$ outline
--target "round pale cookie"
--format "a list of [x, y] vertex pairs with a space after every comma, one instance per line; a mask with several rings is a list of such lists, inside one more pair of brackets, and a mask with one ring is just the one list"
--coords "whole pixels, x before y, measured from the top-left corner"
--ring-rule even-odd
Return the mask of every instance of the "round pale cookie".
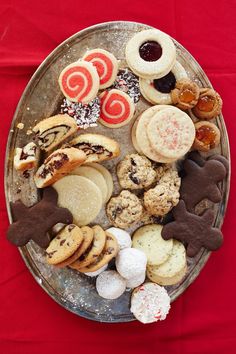
[[132, 244], [132, 241], [129, 233], [124, 230], [114, 227], [112, 227], [106, 230], [106, 232], [108, 232], [113, 235], [116, 239], [118, 243], [120, 251], [121, 250], [125, 248], [130, 248]]
[[176, 240], [173, 240], [173, 247], [171, 253], [169, 257], [165, 262], [158, 266], [154, 266], [148, 265], [147, 270], [147, 275], [150, 280], [161, 285], [173, 285], [179, 282], [183, 278], [186, 273], [187, 269], [187, 265], [186, 252], [184, 245], [180, 242]]
[[84, 274], [90, 277], [94, 277], [97, 276], [103, 272], [108, 268], [108, 264], [105, 265], [96, 271], [93, 272], [85, 273]]
[[147, 126], [147, 134], [149, 141], [151, 145], [157, 153], [160, 153], [167, 158], [176, 160], [185, 155], [190, 149], [194, 141], [196, 132], [195, 131], [195, 127], [193, 122], [189, 116], [186, 113], [175, 107], [171, 107], [164, 110], [160, 111], [155, 114], [150, 121]]
[[107, 202], [106, 201], [108, 190], [106, 182], [102, 174], [96, 169], [92, 167], [83, 165], [78, 168], [73, 169], [70, 173], [71, 175], [75, 175], [82, 176], [89, 179], [90, 180], [99, 188], [102, 194], [103, 199], [103, 203]]
[[64, 95], [68, 99], [73, 102], [80, 102], [86, 104], [93, 100], [97, 95], [99, 88], [99, 77], [96, 69], [92, 63], [82, 60], [80, 60], [65, 67], [60, 74], [58, 82], [61, 90]]
[[94, 234], [93, 242], [89, 248], [86, 253], [85, 253], [78, 259], [74, 263], [70, 264], [70, 267], [74, 269], [79, 270], [95, 262], [100, 254], [101, 254], [105, 245], [106, 239], [106, 235], [104, 231], [99, 225], [96, 225], [92, 227]]
[[57, 264], [63, 261], [72, 255], [78, 248], [83, 241], [83, 235], [79, 227], [73, 224], [70, 224], [65, 227], [50, 243], [47, 249], [46, 250], [46, 257], [47, 263], [52, 264]]
[[140, 284], [144, 283], [146, 276], [146, 272], [143, 272], [143, 273], [132, 278], [128, 279], [127, 280], [126, 287], [131, 289], [136, 288], [136, 287], [142, 285]]
[[135, 105], [129, 95], [119, 90], [115, 89], [110, 89], [112, 90], [107, 90], [101, 93], [100, 97], [101, 109], [100, 117], [99, 122], [103, 125], [110, 128], [119, 128], [123, 126], [128, 124], [134, 115], [135, 109]]
[[105, 202], [107, 202], [110, 198], [112, 195], [114, 186], [113, 183], [113, 179], [111, 174], [108, 170], [107, 168], [100, 164], [91, 162], [92, 163], [86, 163], [86, 166], [89, 166], [94, 168], [100, 172], [103, 176], [106, 182], [107, 186], [107, 196]]
[[81, 176], [72, 175], [68, 175], [56, 182], [53, 186], [56, 190], [58, 194], [58, 206], [66, 208], [72, 213], [75, 223], [79, 226], [83, 226], [89, 224], [93, 220], [94, 220], [100, 211], [103, 203], [101, 191], [93, 182], [86, 178]]
[[137, 125], [141, 116], [140, 114], [136, 119], [132, 127], [131, 133], [131, 137], [132, 143], [135, 149], [139, 154], [143, 154], [142, 150], [141, 149], [138, 144], [136, 136], [136, 131]]
[[118, 62], [114, 55], [111, 53], [103, 49], [99, 48], [91, 50], [90, 50], [86, 52], [82, 59], [86, 61], [91, 62], [96, 68], [100, 81], [100, 89], [104, 89], [110, 86], [114, 83], [115, 79], [118, 72]]
[[[165, 105], [172, 104], [172, 100], [170, 92], [172, 91], [169, 88], [169, 92], [161, 92], [158, 88], [158, 82], [156, 85], [156, 81], [160, 81], [160, 80], [164, 81], [166, 76], [162, 77], [164, 78], [156, 79], [157, 80], [150, 79], [152, 80], [140, 78], [139, 82], [140, 88], [142, 94], [146, 100], [153, 104], [160, 104]], [[173, 74], [175, 81], [180, 80], [184, 78], [187, 78], [187, 74], [185, 70], [181, 64], [177, 61], [176, 61], [170, 73], [167, 74], [167, 75], [171, 73]]]
[[137, 33], [127, 43], [125, 52], [126, 58], [128, 65], [134, 73], [141, 77], [146, 78], [159, 78], [164, 76], [171, 71], [176, 59], [176, 51], [175, 46], [173, 42], [169, 36], [163, 32], [156, 29], [149, 29]]
[[146, 272], [147, 258], [145, 254], [145, 253], [140, 250], [133, 248], [125, 248], [119, 252], [116, 258], [116, 266], [117, 270], [121, 276], [122, 276], [126, 279], [129, 279], [138, 276]]
[[113, 235], [106, 232], [106, 242], [104, 248], [102, 252], [97, 258], [95, 262], [83, 268], [80, 268], [79, 271], [83, 273], [93, 272], [98, 270], [102, 267], [110, 262], [117, 254], [119, 250], [119, 248], [118, 243], [116, 239]]
[[163, 226], [156, 224], [150, 224], [141, 227], [135, 232], [132, 238], [132, 247], [141, 251], [145, 253], [149, 265], [159, 265], [165, 262], [171, 254], [173, 246], [173, 238], [167, 241], [162, 238], [161, 233]]
[[91, 244], [93, 240], [94, 235], [93, 231], [90, 227], [86, 226], [81, 227], [81, 229], [83, 236], [83, 241], [76, 251], [75, 250], [74, 254], [62, 262], [56, 264], [57, 267], [62, 268], [67, 266], [74, 262], [83, 254], [84, 254]]
[[156, 322], [159, 320], [164, 320], [169, 312], [170, 308], [170, 298], [165, 288], [158, 285], [154, 283], [149, 282], [142, 285], [134, 290], [132, 294], [131, 301], [131, 306], [130, 310], [136, 318], [136, 319], [145, 324], [148, 323]]
[[111, 270], [107, 271], [105, 271], [100, 274], [97, 278], [96, 283], [96, 287], [98, 294], [102, 297], [106, 299], [116, 299], [122, 295], [125, 291], [126, 287], [126, 280], [119, 274], [115, 271]]
[[145, 155], [152, 160], [157, 162], [164, 163], [170, 163], [174, 161], [173, 159], [169, 159], [160, 154], [156, 152], [150, 143], [150, 142], [147, 135], [147, 127], [152, 118], [157, 112], [170, 108], [168, 105], [158, 105], [151, 107], [144, 111], [141, 115], [137, 124], [136, 131], [136, 137], [138, 146], [139, 146], [143, 153]]

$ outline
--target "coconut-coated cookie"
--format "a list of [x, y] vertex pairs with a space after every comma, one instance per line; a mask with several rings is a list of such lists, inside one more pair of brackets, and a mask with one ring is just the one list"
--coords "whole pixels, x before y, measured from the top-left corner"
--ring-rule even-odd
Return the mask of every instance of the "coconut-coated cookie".
[[117, 173], [119, 180], [119, 182], [122, 188], [133, 189], [137, 189], [149, 187], [155, 180], [156, 176], [156, 173], [152, 166], [151, 162], [144, 156], [137, 154], [130, 154], [125, 157], [117, 166]]

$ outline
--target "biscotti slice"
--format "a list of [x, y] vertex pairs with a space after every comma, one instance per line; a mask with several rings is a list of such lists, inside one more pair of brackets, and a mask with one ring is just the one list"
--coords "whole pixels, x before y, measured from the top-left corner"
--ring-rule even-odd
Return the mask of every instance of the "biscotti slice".
[[78, 149], [72, 148], [66, 148], [62, 149], [55, 150], [52, 154], [48, 156], [44, 162], [39, 168], [36, 173], [34, 177], [35, 183], [38, 188], [43, 188], [52, 184], [61, 178], [66, 174], [67, 174], [76, 167], [82, 164], [86, 160], [86, 156], [84, 152]]
[[187, 269], [186, 251], [184, 245], [180, 242], [176, 240], [173, 240], [173, 247], [170, 255], [167, 261], [158, 266], [154, 266], [148, 265], [147, 270], [147, 275], [150, 280], [161, 285], [172, 285], [176, 284], [182, 280], [186, 273]]
[[35, 143], [31, 142], [30, 142], [22, 148], [16, 148], [15, 151], [14, 162], [14, 166], [16, 170], [21, 171], [29, 170], [35, 167], [37, 159], [36, 158], [36, 152], [37, 148]]
[[157, 224], [151, 224], [139, 228], [134, 234], [132, 238], [132, 247], [138, 249], [142, 251], [147, 255], [148, 265], [159, 265], [165, 262], [171, 254], [173, 246], [173, 238], [167, 241], [162, 238], [161, 234], [162, 226]]
[[120, 153], [120, 148], [118, 143], [114, 140], [107, 137], [103, 135], [97, 134], [81, 134], [68, 143], [69, 145], [80, 149], [84, 151], [87, 156], [86, 162], [99, 162], [117, 157]]
[[67, 138], [77, 131], [77, 124], [73, 118], [66, 114], [60, 114], [45, 119], [41, 121], [33, 128], [33, 132], [35, 133], [37, 142], [40, 149], [47, 151], [51, 150], [57, 146], [61, 143]]

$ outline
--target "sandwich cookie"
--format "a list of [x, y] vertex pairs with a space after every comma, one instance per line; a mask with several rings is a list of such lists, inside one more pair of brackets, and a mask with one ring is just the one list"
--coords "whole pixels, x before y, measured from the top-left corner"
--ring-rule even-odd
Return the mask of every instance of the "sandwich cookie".
[[69, 65], [63, 69], [59, 77], [59, 85], [63, 95], [71, 101], [76, 102], [87, 103], [93, 100], [97, 95], [99, 88], [99, 77], [95, 67], [92, 63], [82, 60], [80, 60]]
[[164, 76], [170, 72], [175, 62], [176, 58], [176, 51], [175, 46], [173, 42], [169, 36], [163, 32], [156, 29], [150, 29], [139, 32], [130, 39], [126, 46], [126, 50], [125, 54], [128, 65], [135, 74], [145, 79], [157, 79]]
[[98, 48], [96, 49], [90, 50], [86, 52], [86, 53], [82, 59], [86, 61], [91, 62], [95, 67], [97, 71], [100, 81], [100, 89], [104, 89], [110, 86], [114, 83], [118, 70], [118, 62], [114, 55], [111, 53], [103, 49]]
[[118, 128], [123, 126], [129, 123], [129, 122], [133, 117], [135, 109], [134, 103], [129, 95], [119, 90], [113, 89], [104, 92], [100, 95], [101, 105], [101, 110], [99, 122], [104, 125], [110, 128]]

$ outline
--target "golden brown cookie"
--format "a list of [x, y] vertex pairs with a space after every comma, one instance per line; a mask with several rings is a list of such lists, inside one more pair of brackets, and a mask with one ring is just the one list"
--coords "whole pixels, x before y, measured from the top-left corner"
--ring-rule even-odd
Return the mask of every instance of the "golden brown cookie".
[[198, 85], [189, 79], [185, 78], [178, 81], [176, 83], [175, 89], [171, 91], [171, 95], [172, 103], [182, 110], [187, 110], [192, 108], [197, 104], [200, 92]]
[[200, 90], [200, 95], [197, 103], [193, 110], [194, 115], [200, 119], [207, 120], [209, 120], [215, 117], [220, 114], [222, 107], [222, 100], [219, 94], [214, 90], [210, 88], [204, 88]]
[[221, 136], [220, 131], [216, 125], [214, 123], [206, 121], [200, 121], [196, 123], [195, 124], [196, 134], [195, 139], [193, 145], [193, 149], [206, 152], [218, 146], [220, 142], [220, 138]]
[[37, 162], [36, 155], [37, 148], [35, 144], [36, 143], [30, 142], [22, 148], [17, 148], [15, 149], [14, 162], [14, 168], [18, 171], [24, 171], [29, 170], [35, 167]]

